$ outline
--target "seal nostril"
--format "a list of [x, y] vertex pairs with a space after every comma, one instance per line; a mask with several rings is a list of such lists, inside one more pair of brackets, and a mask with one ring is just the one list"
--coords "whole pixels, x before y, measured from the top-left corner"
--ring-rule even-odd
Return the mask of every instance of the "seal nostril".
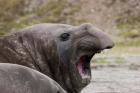
[[106, 49], [110, 49], [114, 46], [107, 46]]
[[57, 91], [57, 93], [60, 93], [60, 91]]
[[110, 49], [114, 47], [114, 43], [111, 44], [105, 47], [105, 49]]

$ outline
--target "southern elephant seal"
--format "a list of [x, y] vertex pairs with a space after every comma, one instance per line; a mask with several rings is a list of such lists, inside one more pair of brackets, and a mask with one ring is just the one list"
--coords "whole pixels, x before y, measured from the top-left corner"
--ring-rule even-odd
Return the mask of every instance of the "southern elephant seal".
[[88, 23], [82, 24], [79, 26], [75, 26], [63, 24], [57, 24], [41, 23], [43, 24], [38, 24], [22, 29], [18, 31], [2, 37], [0, 39], [0, 62], [11, 63], [13, 63], [23, 65], [37, 70], [47, 75], [53, 79], [61, 85], [64, 89], [68, 91], [68, 93], [79, 93], [83, 87], [84, 87], [89, 84], [91, 78], [90, 61], [91, 59], [95, 54], [100, 52], [105, 49], [109, 49], [113, 47], [115, 45], [114, 44], [107, 34], [106, 34], [91, 24]]
[[0, 63], [0, 93], [66, 93], [66, 91], [57, 83], [53, 80], [47, 76], [37, 71], [27, 67], [15, 64], [4, 63]]

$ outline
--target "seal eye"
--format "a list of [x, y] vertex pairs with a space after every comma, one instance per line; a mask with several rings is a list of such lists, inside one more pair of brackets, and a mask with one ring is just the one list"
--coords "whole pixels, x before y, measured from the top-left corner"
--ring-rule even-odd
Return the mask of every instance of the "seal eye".
[[65, 41], [69, 39], [70, 35], [69, 33], [63, 33], [62, 35], [61, 33], [60, 39], [63, 41]]

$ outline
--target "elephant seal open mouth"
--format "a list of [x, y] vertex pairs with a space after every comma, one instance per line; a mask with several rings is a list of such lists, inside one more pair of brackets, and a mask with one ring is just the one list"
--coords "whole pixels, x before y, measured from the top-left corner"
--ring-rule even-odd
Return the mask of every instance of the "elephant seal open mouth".
[[29, 27], [28, 27], [17, 32], [15, 32], [0, 38], [0, 62], [9, 63], [13, 63], [23, 65], [37, 70], [47, 75], [53, 79], [58, 83], [66, 90], [70, 93], [78, 93], [80, 92], [82, 88], [89, 84], [91, 78], [90, 61], [93, 56], [97, 53], [99, 53], [103, 50], [113, 48], [114, 44], [110, 38], [103, 32], [99, 29], [88, 23], [80, 25], [81, 26], [74, 26], [63, 24], [50, 24], [42, 23], [44, 24], [39, 24]]

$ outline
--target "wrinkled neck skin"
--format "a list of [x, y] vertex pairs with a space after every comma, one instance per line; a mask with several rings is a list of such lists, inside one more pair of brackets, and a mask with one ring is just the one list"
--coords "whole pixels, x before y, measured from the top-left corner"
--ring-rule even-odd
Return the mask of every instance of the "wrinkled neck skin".
[[[65, 42], [65, 45], [56, 40], [51, 39], [52, 37], [50, 33], [43, 33], [38, 35], [33, 35], [31, 34], [36, 34], [38, 33], [33, 33], [27, 34], [23, 32], [24, 33], [16, 33], [7, 37], [1, 38], [0, 41], [0, 63], [13, 63], [23, 65], [37, 70], [45, 74], [53, 79], [58, 83], [66, 90], [69, 92], [67, 93], [79, 93], [79, 92], [81, 89], [74, 85], [72, 81], [74, 76], [75, 75], [71, 69], [74, 68], [72, 64], [70, 64], [71, 52], [69, 48], [72, 46], [67, 46]], [[49, 37], [46, 37], [46, 36], [46, 34], [50, 34], [50, 35], [47, 35]], [[17, 34], [19, 35], [16, 35]]]
[[[56, 46], [54, 42], [53, 44], [50, 38], [51, 37], [46, 37], [46, 33], [42, 32], [42, 34], [38, 34], [34, 32], [28, 32], [30, 33], [24, 32], [26, 33], [22, 32], [23, 33], [17, 33], [4, 37], [0, 39], [0, 62], [12, 63], [21, 64], [19, 65], [24, 65], [37, 70], [50, 76], [51, 78], [55, 74], [53, 70], [50, 69], [54, 68], [56, 66], [58, 66], [53, 63], [59, 61], [58, 60], [56, 61], [57, 54], [54, 52], [56, 51], [55, 48]], [[53, 61], [55, 61], [51, 63], [53, 57], [54, 58]], [[53, 68], [52, 66], [50, 65], [54, 64], [53, 65]], [[54, 47], [53, 49], [52, 51], [52, 47]]]

